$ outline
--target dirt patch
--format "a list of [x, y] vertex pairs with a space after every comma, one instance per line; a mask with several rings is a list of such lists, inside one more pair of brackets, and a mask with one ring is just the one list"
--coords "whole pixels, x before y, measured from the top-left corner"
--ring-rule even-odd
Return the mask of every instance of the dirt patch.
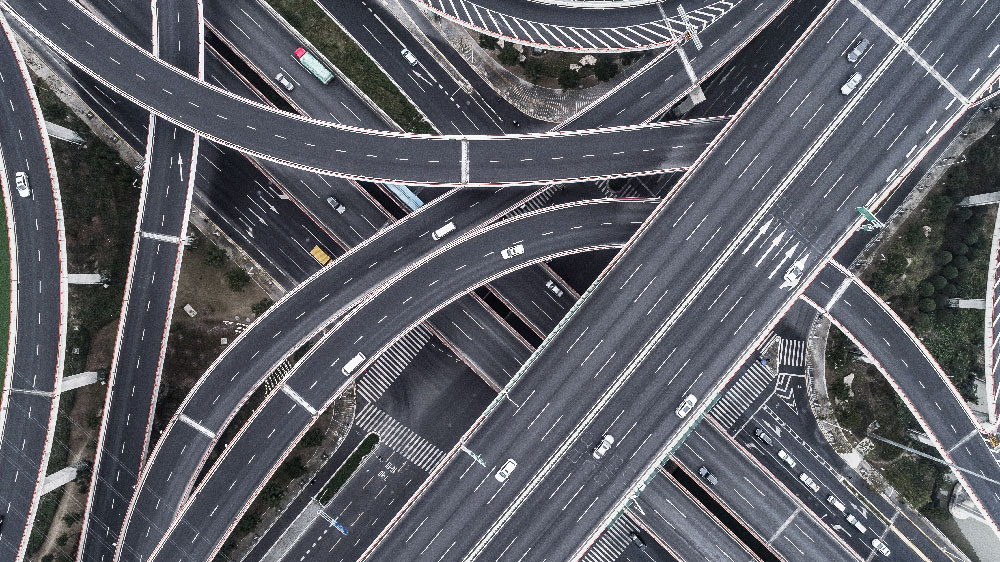
[[[229, 260], [215, 265], [205, 262], [214, 246], [209, 239], [192, 229], [190, 235], [194, 243], [185, 249], [156, 409], [150, 447], [154, 446], [161, 432], [197, 380], [224, 349], [223, 338], [230, 342], [255, 318], [251, 307], [268, 297], [256, 283], [252, 283], [239, 293], [230, 290], [225, 273], [234, 266]], [[188, 304], [197, 312], [193, 318], [183, 309]]]
[[118, 321], [113, 321], [96, 331], [91, 340], [91, 350], [85, 363], [85, 369], [89, 371], [93, 371], [105, 369], [109, 369], [112, 362], [118, 327]]

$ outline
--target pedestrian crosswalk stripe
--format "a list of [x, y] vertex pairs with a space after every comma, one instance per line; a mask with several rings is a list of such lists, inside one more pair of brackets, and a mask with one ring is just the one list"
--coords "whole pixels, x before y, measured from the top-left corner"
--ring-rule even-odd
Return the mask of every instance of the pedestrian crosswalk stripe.
[[744, 411], [748, 410], [753, 403], [771, 383], [774, 377], [772, 373], [758, 362], [754, 361], [747, 370], [742, 373], [733, 385], [726, 390], [723, 397], [711, 411], [712, 415], [721, 422], [727, 429], [733, 426]]
[[368, 403], [356, 417], [355, 423], [365, 431], [377, 433], [379, 437], [379, 444], [389, 447], [420, 468], [429, 472], [441, 461], [445, 453], [437, 447], [375, 406]]
[[619, 517], [612, 526], [605, 530], [583, 556], [582, 562], [613, 562], [619, 558], [631, 541], [631, 533], [636, 530], [626, 517]]
[[361, 376], [357, 384], [357, 390], [359, 394], [371, 403], [375, 402], [396, 379], [412, 360], [423, 348], [431, 338], [431, 332], [421, 324], [408, 333], [375, 360]]

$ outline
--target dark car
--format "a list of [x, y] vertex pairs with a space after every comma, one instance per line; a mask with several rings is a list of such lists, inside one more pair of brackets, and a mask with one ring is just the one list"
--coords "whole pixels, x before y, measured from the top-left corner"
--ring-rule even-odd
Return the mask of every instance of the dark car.
[[774, 444], [770, 436], [765, 433], [760, 427], [754, 429], [754, 435], [762, 442], [770, 446]]

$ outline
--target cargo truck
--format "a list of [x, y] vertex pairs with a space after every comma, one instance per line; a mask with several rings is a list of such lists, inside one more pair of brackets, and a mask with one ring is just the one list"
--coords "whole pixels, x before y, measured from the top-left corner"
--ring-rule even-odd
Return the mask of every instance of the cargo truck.
[[328, 84], [333, 77], [333, 73], [311, 53], [304, 48], [300, 47], [295, 51], [294, 55], [298, 62], [312, 74], [320, 80], [324, 84]]

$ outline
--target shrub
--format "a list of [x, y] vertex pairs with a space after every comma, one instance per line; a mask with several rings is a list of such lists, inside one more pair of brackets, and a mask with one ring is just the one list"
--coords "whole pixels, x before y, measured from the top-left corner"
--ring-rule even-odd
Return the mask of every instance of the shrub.
[[262, 314], [271, 307], [275, 303], [269, 298], [265, 298], [252, 305], [251, 310], [253, 314], [258, 316]]
[[281, 468], [287, 478], [292, 479], [299, 478], [307, 472], [307, 469], [301, 457], [297, 455], [285, 461]]
[[575, 70], [567, 68], [562, 70], [561, 70], [558, 76], [558, 82], [561, 88], [568, 89], [576, 88], [580, 83], [581, 78], [579, 73]]
[[837, 380], [829, 385], [829, 391], [832, 397], [839, 401], [844, 401], [848, 399], [850, 394], [850, 387], [842, 380]]
[[264, 500], [267, 504], [273, 507], [278, 507], [284, 497], [285, 492], [282, 487], [274, 483], [269, 483], [264, 488], [261, 493]]
[[619, 70], [617, 63], [606, 57], [601, 57], [596, 62], [594, 70], [596, 78], [602, 82], [609, 80], [615, 76], [616, 76]]
[[312, 427], [304, 434], [300, 442], [303, 447], [314, 447], [320, 445], [323, 441], [324, 433], [319, 427]]
[[512, 66], [517, 64], [520, 58], [520, 54], [516, 48], [508, 42], [500, 51], [498, 58], [500, 63], [506, 66]]
[[482, 48], [490, 50], [496, 49], [498, 46], [498, 39], [490, 35], [484, 34], [480, 34], [479, 39], [479, 44]]
[[208, 248], [208, 250], [204, 259], [204, 263], [211, 266], [221, 268], [227, 264], [228, 260], [228, 254], [222, 249], [217, 246], [213, 245]]
[[242, 292], [251, 281], [251, 277], [244, 269], [237, 267], [229, 269], [226, 275], [227, 282], [230, 289], [234, 292]]

